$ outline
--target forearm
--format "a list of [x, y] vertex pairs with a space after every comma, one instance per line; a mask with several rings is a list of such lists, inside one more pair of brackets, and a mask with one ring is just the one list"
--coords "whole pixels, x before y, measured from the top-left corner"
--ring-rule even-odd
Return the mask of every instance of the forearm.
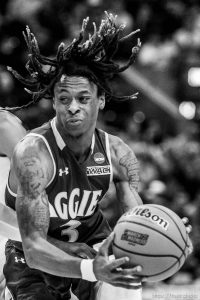
[[23, 241], [23, 246], [26, 260], [28, 265], [32, 268], [38, 269], [44, 272], [49, 273], [56, 276], [64, 277], [77, 278], [81, 278], [81, 274], [80, 267], [81, 259], [70, 255], [53, 245], [48, 242], [48, 241], [41, 237], [37, 237], [36, 239], [31, 240]]
[[132, 189], [131, 190], [134, 200], [134, 202], [137, 202], [133, 205], [135, 206], [136, 205], [142, 205], [143, 203], [143, 202], [139, 194], [136, 190]]
[[47, 237], [50, 224], [50, 216], [48, 196], [46, 193], [46, 188], [51, 177], [52, 177], [51, 160], [47, 151], [46, 147], [40, 139], [33, 139], [29, 137], [23, 140], [17, 147], [13, 157], [13, 164], [19, 183], [16, 201], [16, 206], [17, 218], [22, 239], [23, 248], [27, 264], [32, 268], [38, 269], [56, 276], [65, 277], [81, 278], [81, 272], [80, 267], [81, 259], [68, 254], [56, 247], [47, 241]]
[[58, 240], [48, 235], [47, 237], [47, 241], [56, 247], [63, 251], [65, 250], [65, 242]]
[[134, 153], [129, 146], [125, 144], [122, 140], [112, 136], [111, 139], [111, 153], [113, 168], [113, 180], [116, 187], [117, 194], [119, 202], [121, 207], [124, 212], [133, 207], [137, 205], [141, 205], [142, 201], [138, 193], [139, 175], [139, 164], [137, 159]]
[[[9, 207], [1, 203], [0, 204], [0, 234], [10, 239], [15, 239], [13, 240], [21, 241], [21, 237], [17, 220], [17, 216], [15, 211]], [[56, 239], [49, 236], [47, 236], [47, 241], [60, 249], [64, 251], [66, 250], [66, 243], [62, 241]]]
[[[17, 220], [17, 216], [15, 211], [9, 207], [1, 203], [0, 204], [0, 234], [10, 239], [15, 239], [13, 240], [21, 241], [21, 237]], [[56, 239], [49, 236], [47, 236], [47, 241], [60, 249], [64, 251], [65, 249], [66, 251], [66, 243], [62, 241]]]
[[122, 211], [125, 212], [134, 207], [138, 205], [142, 205], [143, 204], [142, 200], [139, 195], [137, 191], [132, 188], [131, 190], [129, 183], [125, 181], [124, 182], [120, 182], [116, 184], [116, 187], [118, 198]]

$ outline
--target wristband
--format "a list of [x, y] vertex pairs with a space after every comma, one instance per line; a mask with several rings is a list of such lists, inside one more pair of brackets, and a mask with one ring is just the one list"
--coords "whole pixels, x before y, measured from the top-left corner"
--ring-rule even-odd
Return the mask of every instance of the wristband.
[[82, 277], [82, 279], [93, 282], [97, 280], [94, 273], [93, 268], [93, 261], [95, 260], [91, 259], [82, 259], [80, 265], [80, 269]]

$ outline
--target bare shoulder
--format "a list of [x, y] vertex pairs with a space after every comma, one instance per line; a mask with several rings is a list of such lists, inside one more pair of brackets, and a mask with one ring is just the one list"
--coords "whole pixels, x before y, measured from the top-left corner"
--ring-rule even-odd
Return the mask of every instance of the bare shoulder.
[[40, 137], [32, 136], [27, 136], [23, 140], [19, 142], [15, 148], [12, 160], [12, 168], [14, 172], [19, 184], [26, 189], [31, 189], [36, 187], [42, 190], [46, 188], [47, 185], [52, 177], [53, 173], [53, 164], [52, 159], [48, 150], [44, 142]]
[[139, 164], [137, 159], [132, 149], [120, 138], [116, 136], [110, 135], [109, 134], [109, 139], [111, 155], [111, 159], [113, 167], [113, 171], [114, 179], [117, 180], [125, 180], [130, 177], [132, 173], [138, 172], [139, 168]]
[[0, 110], [0, 124], [4, 124], [2, 123], [8, 119], [8, 113], [6, 111], [2, 110]]
[[11, 118], [9, 113], [5, 111], [1, 110], [0, 111], [0, 131], [1, 135], [6, 129], [7, 132], [7, 127], [10, 122]]
[[14, 115], [8, 112], [0, 110], [0, 153], [5, 155], [11, 158], [15, 145], [26, 135], [26, 131], [24, 127], [22, 126], [22, 122]]
[[21, 121], [18, 117], [11, 113], [7, 111], [1, 110], [0, 111], [0, 128], [2, 128], [2, 129], [10, 123], [17, 123], [21, 125]]
[[132, 149], [120, 138], [116, 136], [112, 135], [109, 134], [109, 140], [111, 155], [111, 157], [113, 161], [117, 160], [119, 162], [120, 159], [125, 156], [130, 155], [132, 159], [133, 156], [134, 157], [136, 161], [136, 157]]
[[43, 141], [40, 137], [28, 135], [22, 139], [16, 146], [14, 151], [14, 155], [13, 159], [23, 159], [26, 157], [31, 157], [32, 155], [36, 155], [39, 157], [43, 155], [47, 150]]

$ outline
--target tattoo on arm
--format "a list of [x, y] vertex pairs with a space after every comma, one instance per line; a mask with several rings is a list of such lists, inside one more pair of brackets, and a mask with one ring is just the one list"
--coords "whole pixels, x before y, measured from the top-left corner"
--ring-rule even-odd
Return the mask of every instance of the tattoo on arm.
[[18, 195], [16, 201], [16, 206], [18, 221], [22, 237], [27, 237], [36, 232], [41, 236], [46, 239], [49, 225], [50, 216], [49, 211], [49, 207], [48, 198], [45, 189], [47, 181], [48, 183], [47, 172], [40, 156], [35, 153], [29, 153], [20, 158], [16, 163], [15, 167], [15, 171], [19, 181]]
[[37, 196], [38, 195], [43, 182], [45, 178], [44, 169], [43, 171], [42, 165], [39, 159], [36, 157], [26, 158], [26, 156], [17, 168], [17, 175], [20, 182], [20, 184], [25, 195], [29, 195], [29, 197], [33, 198]]
[[31, 199], [27, 197], [29, 196], [19, 195], [17, 196], [17, 200], [16, 205], [18, 220], [19, 225], [22, 236], [26, 237], [35, 232], [39, 232], [42, 237], [46, 239], [48, 230], [50, 217], [49, 213], [48, 200], [47, 196], [45, 192], [44, 191], [41, 195], [34, 199], [33, 198]]
[[138, 191], [139, 175], [139, 165], [137, 160], [136, 157], [134, 157], [132, 152], [131, 151], [125, 155], [119, 160], [119, 164], [123, 166], [126, 169], [129, 182], [130, 188], [135, 190]]

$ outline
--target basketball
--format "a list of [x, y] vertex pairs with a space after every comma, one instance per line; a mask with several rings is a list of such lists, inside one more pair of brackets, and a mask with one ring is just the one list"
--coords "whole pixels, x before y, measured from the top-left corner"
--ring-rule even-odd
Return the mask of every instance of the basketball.
[[128, 264], [131, 267], [138, 265], [142, 266], [141, 276], [146, 277], [146, 281], [153, 282], [163, 280], [173, 275], [181, 268], [185, 261], [187, 256], [187, 252], [189, 245], [188, 241], [189, 237], [186, 231], [186, 228], [183, 222], [179, 216], [171, 210], [161, 205], [148, 204], [137, 206], [122, 215], [118, 221], [114, 229], [115, 235], [113, 243], [113, 253], [117, 259], [118, 258], [128, 256], [130, 260]]

